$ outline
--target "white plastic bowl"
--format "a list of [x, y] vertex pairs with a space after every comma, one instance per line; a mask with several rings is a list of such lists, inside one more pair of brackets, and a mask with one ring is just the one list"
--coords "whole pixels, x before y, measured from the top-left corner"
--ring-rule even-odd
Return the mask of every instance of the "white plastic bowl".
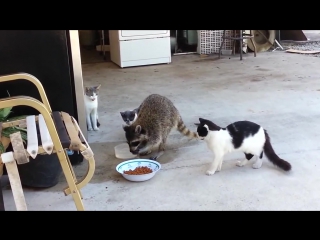
[[129, 145], [126, 143], [122, 143], [114, 147], [115, 152], [115, 156], [119, 159], [131, 159], [136, 157], [137, 155], [132, 154], [129, 149]]
[[[122, 162], [116, 166], [116, 170], [126, 179], [130, 181], [132, 181], [139, 182], [148, 180], [155, 176], [156, 173], [161, 169], [161, 165], [157, 162], [152, 160], [146, 159], [132, 159], [134, 160], [130, 160]], [[139, 166], [145, 166], [150, 168], [154, 171], [152, 173], [140, 175], [131, 175], [122, 173], [125, 171], [132, 170]]]

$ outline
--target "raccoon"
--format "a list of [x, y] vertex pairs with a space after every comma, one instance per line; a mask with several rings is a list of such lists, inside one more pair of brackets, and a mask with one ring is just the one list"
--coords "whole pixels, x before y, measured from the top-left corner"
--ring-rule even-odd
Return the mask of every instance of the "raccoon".
[[132, 125], [123, 127], [125, 134], [131, 153], [141, 156], [150, 154], [154, 148], [158, 148], [158, 152], [149, 159], [156, 160], [164, 153], [167, 138], [172, 129], [175, 128], [184, 135], [192, 139], [198, 139], [198, 134], [189, 130], [185, 125], [177, 109], [172, 102], [172, 101], [165, 97], [157, 94], [151, 94], [143, 101], [139, 108], [138, 116], [136, 120]]

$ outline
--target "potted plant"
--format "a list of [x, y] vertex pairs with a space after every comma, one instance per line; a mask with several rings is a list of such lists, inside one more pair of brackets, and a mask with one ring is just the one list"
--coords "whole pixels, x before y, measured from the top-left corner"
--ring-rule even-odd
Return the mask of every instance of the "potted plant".
[[[0, 150], [0, 154], [6, 151], [10, 143], [10, 134], [17, 132], [20, 132], [21, 134], [22, 140], [23, 140], [25, 144], [27, 140], [27, 131], [25, 128], [21, 128], [16, 126], [12, 126], [14, 127], [10, 127], [2, 129], [1, 133]], [[5, 122], [17, 120], [25, 118], [27, 116], [23, 116], [8, 118], [8, 117], [12, 111], [11, 110], [12, 108], [10, 107], [8, 108], [4, 108], [0, 109], [0, 122]]]
[[[19, 164], [18, 167], [20, 177], [22, 185], [32, 187], [38, 187], [45, 188], [54, 186], [58, 183], [59, 177], [62, 171], [60, 163], [58, 158], [56, 154], [52, 153], [51, 155], [40, 154], [39, 153], [35, 159], [29, 157], [29, 163], [23, 164]], [[13, 151], [12, 146], [10, 140], [10, 134], [20, 131], [25, 147], [27, 146], [27, 129], [16, 126], [15, 126], [2, 129], [1, 133], [0, 150], [0, 154], [7, 151]], [[9, 118], [10, 113], [12, 113], [11, 108], [4, 108], [0, 110], [0, 122], [5, 122], [23, 119], [27, 117], [26, 115], [13, 117]], [[40, 135], [38, 132], [38, 139], [40, 139]], [[4, 168], [4, 175], [6, 172]], [[0, 171], [2, 169], [0, 166]]]

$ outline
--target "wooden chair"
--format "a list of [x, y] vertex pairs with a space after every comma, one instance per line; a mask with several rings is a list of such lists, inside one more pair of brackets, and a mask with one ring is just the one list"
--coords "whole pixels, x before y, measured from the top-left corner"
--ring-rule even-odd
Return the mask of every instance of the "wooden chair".
[[243, 40], [246, 39], [250, 39], [251, 42], [254, 48], [254, 57], [256, 57], [256, 46], [253, 40], [254, 36], [251, 29], [249, 34], [245, 33], [243, 33], [243, 30], [239, 30], [239, 34], [236, 33], [237, 30], [234, 30], [234, 32], [233, 36], [226, 36], [226, 30], [223, 30], [222, 42], [221, 43], [219, 50], [219, 58], [221, 58], [221, 51], [223, 46], [225, 42], [225, 39], [229, 39], [233, 40], [233, 49], [232, 51], [234, 56], [235, 54], [235, 41], [239, 41], [240, 45], [239, 43], [240, 60], [242, 60], [242, 52]]
[[[0, 159], [0, 179], [1, 179], [3, 164], [5, 164], [7, 171], [17, 210], [27, 210], [27, 205], [24, 196], [17, 166], [17, 164], [28, 164], [30, 157], [34, 158], [39, 154], [49, 154], [56, 153], [59, 160], [68, 185], [64, 190], [66, 196], [71, 194], [77, 210], [84, 210], [80, 189], [84, 187], [91, 179], [94, 173], [95, 167], [94, 155], [88, 143], [84, 137], [76, 120], [66, 112], [52, 112], [51, 108], [41, 82], [35, 77], [26, 73], [20, 73], [4, 76], [0, 76], [0, 86], [2, 82], [18, 80], [22, 79], [27, 80], [34, 84], [37, 88], [41, 97], [42, 102], [32, 97], [26, 96], [19, 96], [4, 98], [0, 99], [0, 109], [3, 108], [18, 106], [28, 106], [38, 110], [40, 114], [38, 116], [32, 115], [20, 120], [11, 121], [2, 123], [2, 129], [14, 126], [27, 127], [27, 144], [23, 143], [20, 132], [12, 133], [9, 138], [1, 137], [0, 139], [3, 145], [7, 148], [11, 141], [13, 151], [2, 153]], [[88, 170], [85, 176], [78, 181], [74, 172], [66, 150], [80, 151], [83, 156], [88, 162]], [[41, 139], [41, 144], [39, 144], [36, 124], [38, 125]]]

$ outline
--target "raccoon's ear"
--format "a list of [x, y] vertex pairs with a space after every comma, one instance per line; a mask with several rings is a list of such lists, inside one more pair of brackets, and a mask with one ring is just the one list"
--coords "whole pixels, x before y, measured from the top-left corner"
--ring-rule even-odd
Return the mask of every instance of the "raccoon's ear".
[[140, 125], [137, 125], [135, 129], [135, 133], [140, 134], [142, 129]]
[[140, 133], [144, 135], [146, 135], [146, 133], [147, 133], [145, 129], [141, 129], [141, 132]]

